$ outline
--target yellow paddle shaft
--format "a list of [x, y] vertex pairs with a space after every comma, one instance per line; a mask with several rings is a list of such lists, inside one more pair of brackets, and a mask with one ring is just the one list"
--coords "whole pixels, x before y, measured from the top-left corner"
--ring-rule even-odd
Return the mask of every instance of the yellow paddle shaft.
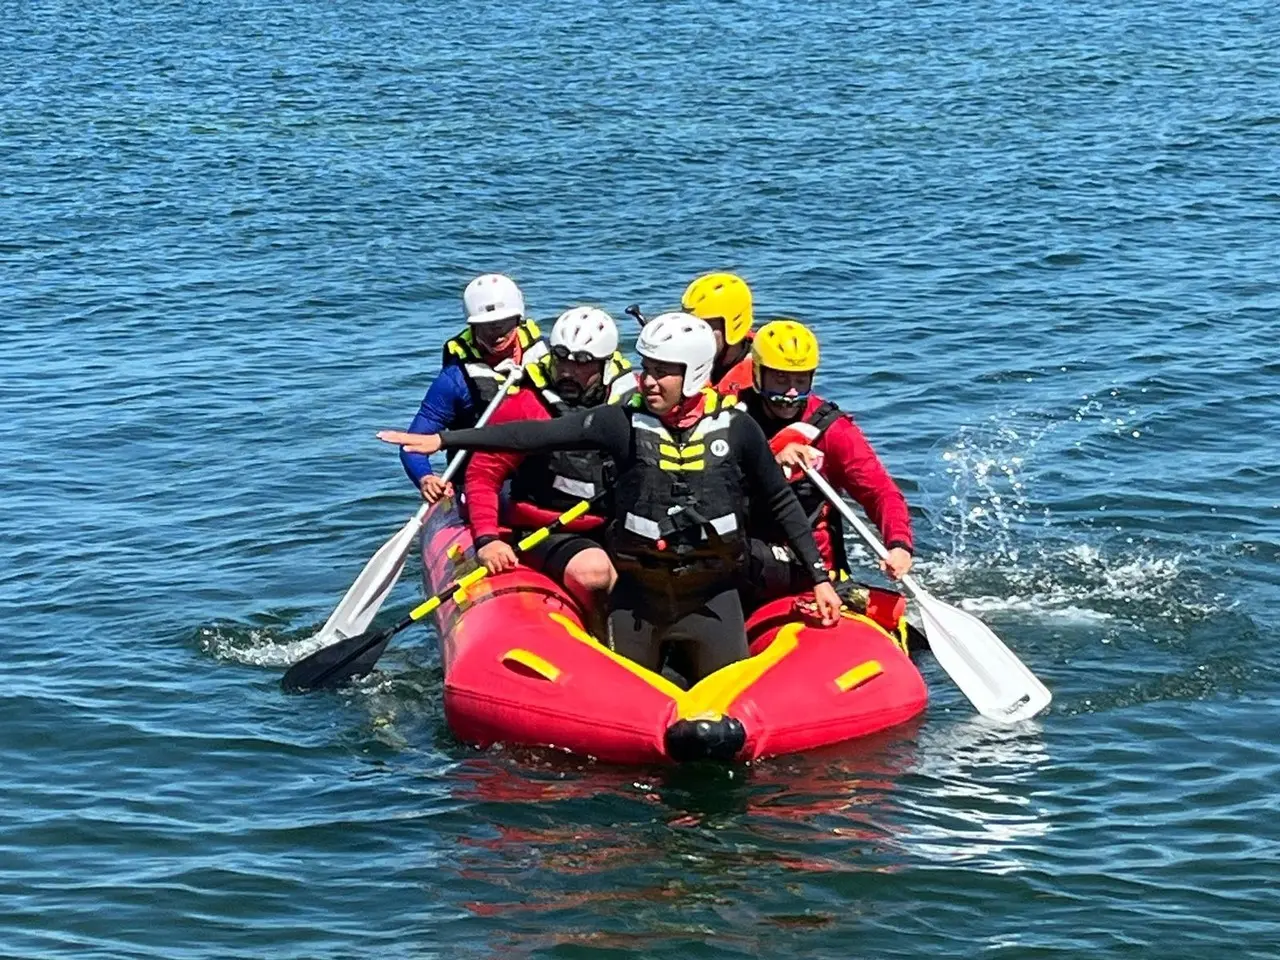
[[[409, 613], [409, 619], [416, 622], [435, 610], [451, 597], [464, 594], [467, 589], [487, 576], [488, 572], [487, 567], [481, 566], [459, 579], [439, 593], [423, 602]], [[531, 533], [518, 542], [515, 549], [519, 553], [524, 553], [540, 543], [553, 533], [555, 529], [572, 522], [587, 513], [592, 504], [592, 500], [583, 500], [567, 510], [549, 524]]]

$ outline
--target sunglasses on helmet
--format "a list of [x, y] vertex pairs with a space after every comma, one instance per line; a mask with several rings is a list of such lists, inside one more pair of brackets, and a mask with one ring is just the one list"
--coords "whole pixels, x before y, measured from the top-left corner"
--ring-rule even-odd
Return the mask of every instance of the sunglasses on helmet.
[[571, 351], [561, 343], [550, 348], [550, 352], [555, 359], [562, 361], [571, 361], [579, 363], [590, 363], [603, 362], [597, 357], [585, 350]]

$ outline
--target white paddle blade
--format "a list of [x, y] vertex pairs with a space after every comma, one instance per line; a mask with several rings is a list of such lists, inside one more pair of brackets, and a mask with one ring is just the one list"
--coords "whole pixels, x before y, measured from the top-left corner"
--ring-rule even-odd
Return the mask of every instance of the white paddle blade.
[[976, 616], [947, 604], [921, 590], [916, 596], [932, 651], [936, 659], [980, 714], [998, 722], [1012, 724], [1033, 717], [1048, 706], [1052, 698], [1051, 693], [1008, 647]]
[[[319, 648], [366, 631], [397, 582], [430, 506], [424, 503], [407, 523], [374, 554], [313, 640]], [[522, 381], [526, 369], [513, 361], [505, 361], [498, 368], [509, 374], [504, 389], [500, 389], [479, 417], [476, 426], [485, 426], [502, 401], [508, 389], [512, 389]], [[440, 478], [447, 483], [457, 474], [466, 461], [468, 451], [460, 451], [449, 463]], [[540, 340], [526, 355], [526, 362], [531, 363], [547, 351]]]
[[314, 639], [318, 646], [327, 646], [342, 639], [358, 635], [366, 631], [400, 577], [429, 506], [425, 504], [396, 534], [383, 544], [366, 565]]

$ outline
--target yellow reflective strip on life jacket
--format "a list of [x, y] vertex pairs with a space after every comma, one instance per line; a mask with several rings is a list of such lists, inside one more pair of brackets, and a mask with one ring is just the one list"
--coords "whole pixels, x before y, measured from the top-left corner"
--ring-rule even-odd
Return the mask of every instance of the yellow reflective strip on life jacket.
[[527, 347], [541, 337], [540, 330], [536, 323], [533, 319], [526, 319], [517, 329], [517, 337], [522, 349]]
[[705, 387], [702, 392], [706, 398], [704, 411], [708, 416], [722, 409], [737, 406], [737, 394], [721, 394], [712, 387]]
[[678, 718], [691, 719], [700, 714], [709, 713], [727, 714], [738, 697], [754, 684], [771, 668], [796, 649], [800, 630], [804, 628], [803, 624], [792, 622], [782, 627], [772, 643], [759, 654], [723, 667], [697, 683], [678, 701]]
[[549, 355], [526, 367], [526, 372], [537, 389], [547, 389], [551, 383], [550, 374], [550, 367], [551, 357]]
[[659, 453], [663, 456], [675, 458], [679, 458], [681, 455], [680, 450], [676, 447], [662, 442], [659, 446]]
[[685, 460], [704, 455], [706, 448], [705, 444], [701, 443], [696, 443], [683, 446], [680, 450], [680, 457]]
[[629, 360], [616, 350], [610, 358], [606, 368], [605, 376], [606, 382], [611, 382], [626, 373], [631, 371], [632, 366]]

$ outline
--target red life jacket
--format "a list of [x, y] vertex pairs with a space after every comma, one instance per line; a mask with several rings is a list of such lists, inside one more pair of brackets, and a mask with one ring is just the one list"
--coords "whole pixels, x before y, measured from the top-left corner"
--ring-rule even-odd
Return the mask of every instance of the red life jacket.
[[[791, 472], [788, 478], [797, 497], [809, 520], [819, 550], [831, 570], [847, 570], [848, 564], [841, 513], [834, 510], [821, 491], [811, 482], [803, 471], [796, 470]], [[819, 447], [823, 436], [828, 429], [845, 415], [834, 402], [812, 395], [808, 399], [803, 415], [778, 431], [769, 444], [775, 454], [790, 442], [804, 442], [811, 446]]]

